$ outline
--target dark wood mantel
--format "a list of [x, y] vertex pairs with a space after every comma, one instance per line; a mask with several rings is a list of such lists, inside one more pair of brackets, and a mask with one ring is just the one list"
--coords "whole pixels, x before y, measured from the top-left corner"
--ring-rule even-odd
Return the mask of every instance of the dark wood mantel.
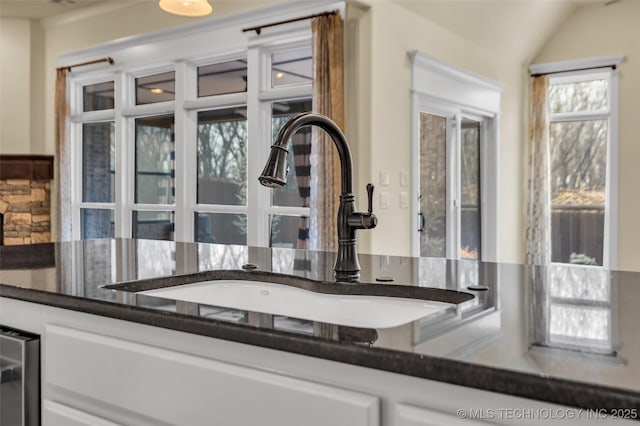
[[0, 180], [15, 179], [42, 180], [52, 180], [54, 175], [54, 157], [49, 155], [12, 155], [4, 154], [0, 156]]

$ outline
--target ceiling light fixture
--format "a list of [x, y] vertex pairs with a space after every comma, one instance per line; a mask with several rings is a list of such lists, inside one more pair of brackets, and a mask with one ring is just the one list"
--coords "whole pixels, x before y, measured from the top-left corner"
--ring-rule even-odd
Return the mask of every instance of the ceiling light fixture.
[[150, 92], [156, 94], [160, 94], [164, 92], [163, 89], [159, 88], [152, 88], [151, 87]]
[[182, 16], [193, 17], [197, 17], [209, 15], [213, 10], [212, 6], [209, 4], [208, 0], [160, 0], [159, 3], [160, 8], [169, 13]]
[[276, 74], [276, 78], [280, 79], [284, 77], [284, 73], [280, 72], [277, 72]]

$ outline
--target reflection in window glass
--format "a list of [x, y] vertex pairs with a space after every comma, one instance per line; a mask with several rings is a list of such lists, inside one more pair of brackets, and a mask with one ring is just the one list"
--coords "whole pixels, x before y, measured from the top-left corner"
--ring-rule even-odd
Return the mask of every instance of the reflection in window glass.
[[555, 298], [572, 299], [590, 301], [610, 302], [610, 285], [607, 271], [603, 269], [586, 266], [554, 264], [549, 266], [550, 288], [550, 295]]
[[312, 63], [312, 54], [310, 46], [276, 52], [272, 54], [272, 87], [298, 84], [311, 83], [313, 74]]
[[602, 265], [604, 236], [604, 213], [606, 192], [607, 120], [587, 120], [568, 122], [552, 122], [550, 126], [552, 210], [551, 214], [552, 262]]
[[605, 341], [610, 339], [609, 333], [610, 327], [610, 310], [606, 308], [602, 308], [586, 307], [556, 304], [550, 306], [550, 329], [551, 341], [554, 341], [553, 336], [560, 336], [582, 340], [587, 339]]
[[115, 221], [114, 216], [114, 210], [110, 209], [81, 209], [81, 231], [82, 239], [91, 239], [114, 238], [115, 234], [114, 229], [114, 225]]
[[195, 213], [195, 240], [198, 242], [210, 243], [246, 245], [246, 230], [247, 222], [245, 214], [211, 213]]
[[136, 104], [138, 105], [154, 103], [158, 102], [171, 101], [175, 99], [175, 72], [172, 71], [138, 78], [136, 78]]
[[198, 271], [204, 271], [218, 269], [237, 269], [248, 262], [248, 247], [239, 245], [198, 244]]
[[563, 84], [552, 84], [549, 88], [549, 99], [550, 111], [553, 113], [559, 113], [585, 111], [593, 111], [607, 108], [608, 94], [608, 84], [607, 80], [592, 80], [590, 81], [575, 82]]
[[216, 320], [234, 323], [246, 324], [248, 321], [248, 312], [246, 311], [239, 310], [222, 307], [199, 304], [198, 306], [199, 312], [199, 316]]
[[85, 202], [106, 202], [110, 203], [115, 201], [115, 138], [114, 136], [115, 126], [113, 122], [103, 122], [99, 123], [84, 123], [82, 129], [83, 134], [82, 141], [82, 158], [83, 176], [82, 181], [83, 193], [82, 200]]
[[461, 125], [461, 237], [461, 246], [460, 259], [481, 259], [481, 213], [480, 198], [481, 194], [480, 181], [480, 123], [463, 117]]
[[[311, 165], [310, 160], [312, 133], [310, 127], [306, 127], [297, 132], [292, 138], [287, 159], [289, 170], [287, 177], [287, 184], [283, 187], [272, 190], [272, 202], [274, 206], [308, 207], [310, 198]], [[272, 141], [274, 141], [283, 125], [295, 114], [312, 110], [312, 99], [276, 102], [272, 103]]]
[[114, 82], [112, 81], [89, 85], [83, 87], [83, 111], [86, 112], [92, 111], [114, 109]]
[[247, 63], [245, 59], [231, 61], [198, 67], [198, 97], [212, 96], [217, 95], [243, 92], [247, 92]]
[[83, 259], [82, 263], [83, 275], [83, 286], [84, 296], [91, 297], [99, 297], [103, 300], [115, 300], [115, 292], [110, 291], [100, 288], [103, 284], [116, 282], [116, 261], [117, 257], [116, 252], [116, 240], [96, 240], [82, 245], [82, 253]]
[[446, 118], [427, 113], [420, 112], [420, 211], [421, 215], [420, 256], [425, 257], [446, 257], [446, 167], [447, 163], [446, 140]]
[[136, 243], [136, 279], [142, 279], [163, 276], [167, 276], [175, 273], [176, 269], [175, 256], [175, 243], [160, 243], [152, 241], [138, 240]]
[[247, 130], [246, 107], [224, 109], [198, 112], [198, 142], [197, 146], [198, 154], [198, 181], [197, 202], [201, 204], [246, 205]]
[[133, 238], [138, 239], [172, 240], [174, 236], [174, 213], [166, 211], [133, 211]]
[[296, 216], [272, 215], [271, 218], [270, 243], [270, 247], [274, 247], [297, 248], [297, 240], [308, 240], [309, 229], [309, 218]]
[[135, 179], [135, 202], [147, 204], [172, 204], [174, 200], [174, 121], [173, 115], [140, 118], [135, 121], [136, 129], [135, 154], [136, 158]]

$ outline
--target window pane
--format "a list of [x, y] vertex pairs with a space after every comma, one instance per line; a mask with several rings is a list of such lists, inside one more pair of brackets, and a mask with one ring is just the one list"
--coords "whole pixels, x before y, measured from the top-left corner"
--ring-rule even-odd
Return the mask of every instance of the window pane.
[[164, 204], [172, 204], [174, 200], [174, 116], [172, 115], [136, 119], [136, 148], [135, 152], [136, 160], [135, 178], [136, 176], [135, 203]]
[[133, 211], [133, 227], [132, 232], [134, 240], [135, 239], [173, 240], [174, 228], [174, 213], [166, 211]]
[[83, 144], [82, 151], [83, 173], [83, 202], [114, 202], [115, 198], [115, 140], [114, 136], [115, 126], [113, 122], [105, 122], [101, 123], [87, 123], [83, 124]]
[[312, 56], [311, 47], [298, 48], [280, 51], [272, 54], [272, 87], [298, 84], [311, 83], [313, 74], [312, 65]]
[[195, 238], [196, 242], [245, 245], [246, 241], [247, 219], [245, 214], [209, 213], [195, 213]]
[[[312, 128], [306, 127], [299, 131], [293, 136], [290, 151], [287, 157], [289, 172], [287, 176], [286, 186], [272, 190], [272, 203], [276, 206], [308, 207], [310, 198], [310, 184], [311, 168], [310, 161]], [[278, 133], [284, 124], [295, 114], [312, 110], [312, 103], [311, 99], [276, 102], [272, 103], [272, 142], [276, 139]]]
[[271, 218], [270, 243], [270, 247], [301, 248], [306, 248], [306, 246], [302, 247], [298, 247], [298, 240], [303, 241], [308, 240], [309, 230], [309, 218], [296, 216], [272, 215]]
[[608, 84], [607, 80], [592, 80], [580, 82], [561, 84], [552, 84], [549, 88], [549, 94], [550, 112], [555, 113], [586, 111], [591, 111], [607, 108], [607, 97]]
[[114, 238], [115, 234], [114, 229], [114, 210], [108, 209], [81, 209], [81, 231], [82, 239]]
[[465, 259], [480, 259], [481, 237], [480, 181], [480, 123], [463, 117], [461, 125], [461, 247], [460, 258]]
[[422, 231], [420, 239], [421, 256], [428, 257], [446, 257], [446, 155], [446, 118], [426, 113], [420, 113], [420, 206]]
[[136, 79], [136, 104], [139, 105], [167, 101], [171, 101], [175, 99], [175, 72], [168, 72], [137, 78]]
[[83, 111], [86, 112], [100, 110], [114, 109], [114, 82], [112, 81], [85, 86], [83, 88]]
[[551, 222], [552, 230], [552, 262], [602, 265], [604, 233], [604, 213], [606, 180], [607, 120], [591, 120], [585, 121], [551, 123], [550, 128], [551, 162], [552, 212]]
[[198, 67], [198, 97], [200, 97], [243, 92], [247, 92], [247, 64], [246, 59], [242, 59], [204, 66]]
[[246, 107], [233, 108], [200, 112], [198, 116], [198, 174], [197, 203], [202, 204], [246, 205], [247, 128], [246, 113]]

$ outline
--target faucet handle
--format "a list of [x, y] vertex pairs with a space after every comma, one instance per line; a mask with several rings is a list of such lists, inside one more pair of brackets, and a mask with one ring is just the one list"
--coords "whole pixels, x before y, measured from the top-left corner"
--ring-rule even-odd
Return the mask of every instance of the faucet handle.
[[373, 209], [373, 199], [374, 185], [370, 183], [366, 184], [366, 188], [368, 195], [368, 213], [372, 213]]

